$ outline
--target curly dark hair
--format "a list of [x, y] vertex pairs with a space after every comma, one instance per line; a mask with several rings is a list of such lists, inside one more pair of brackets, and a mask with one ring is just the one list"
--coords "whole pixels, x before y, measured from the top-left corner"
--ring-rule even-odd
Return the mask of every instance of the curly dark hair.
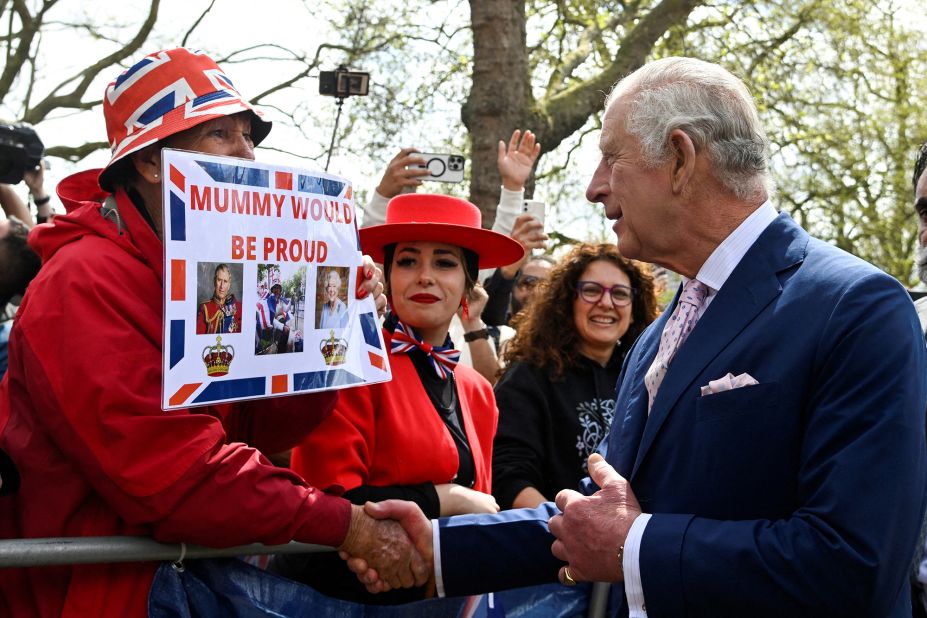
[[917, 189], [917, 183], [927, 167], [927, 142], [924, 142], [919, 148], [917, 152], [912, 182], [915, 190]]
[[516, 361], [523, 361], [537, 367], [549, 367], [554, 379], [561, 379], [566, 369], [579, 366], [581, 356], [579, 352], [579, 335], [574, 325], [573, 309], [577, 283], [590, 263], [601, 260], [614, 264], [626, 274], [636, 292], [632, 307], [632, 322], [621, 340], [622, 347], [627, 350], [640, 334], [658, 315], [657, 288], [648, 265], [622, 257], [614, 244], [592, 244], [584, 243], [576, 246], [553, 268], [549, 277], [540, 283], [528, 308], [513, 317], [512, 325], [517, 331], [503, 355], [508, 365]]

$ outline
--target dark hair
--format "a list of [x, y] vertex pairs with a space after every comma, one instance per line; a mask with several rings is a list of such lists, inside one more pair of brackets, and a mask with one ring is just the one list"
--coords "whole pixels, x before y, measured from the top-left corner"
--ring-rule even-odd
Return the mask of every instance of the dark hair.
[[577, 283], [589, 264], [601, 260], [615, 265], [628, 276], [632, 288], [636, 290], [632, 306], [632, 322], [621, 340], [622, 347], [627, 350], [640, 334], [658, 315], [657, 290], [648, 265], [622, 257], [614, 244], [592, 244], [584, 243], [574, 247], [552, 270], [548, 278], [540, 283], [530, 304], [513, 318], [512, 325], [516, 332], [504, 355], [508, 366], [519, 360], [535, 366], [549, 368], [554, 379], [560, 379], [566, 369], [579, 366], [581, 356], [579, 352], [579, 335], [574, 325], [573, 309]]
[[6, 306], [13, 297], [24, 293], [29, 283], [39, 272], [41, 265], [41, 258], [28, 246], [27, 239], [29, 229], [26, 225], [14, 217], [9, 217], [9, 230], [0, 240], [0, 262], [3, 266], [2, 273], [0, 277], [0, 309]]
[[912, 182], [915, 192], [917, 188], [917, 183], [927, 167], [927, 142], [924, 142], [918, 149], [915, 162], [914, 173]]

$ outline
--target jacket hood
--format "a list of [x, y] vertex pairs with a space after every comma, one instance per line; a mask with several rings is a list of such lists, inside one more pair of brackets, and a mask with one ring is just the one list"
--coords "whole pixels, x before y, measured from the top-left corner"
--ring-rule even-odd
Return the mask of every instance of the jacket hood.
[[117, 244], [130, 256], [155, 264], [160, 272], [162, 267], [161, 244], [157, 237], [123, 193], [119, 200], [119, 213], [123, 222], [123, 230], [119, 229], [113, 217], [105, 218], [101, 212], [101, 207], [109, 194], [100, 187], [97, 181], [100, 169], [91, 169], [74, 174], [61, 181], [57, 187], [57, 193], [65, 207], [66, 214], [55, 218], [53, 222], [36, 226], [29, 236], [29, 245], [41, 257], [43, 264], [52, 258], [61, 248], [86, 236], [91, 235], [105, 238]]

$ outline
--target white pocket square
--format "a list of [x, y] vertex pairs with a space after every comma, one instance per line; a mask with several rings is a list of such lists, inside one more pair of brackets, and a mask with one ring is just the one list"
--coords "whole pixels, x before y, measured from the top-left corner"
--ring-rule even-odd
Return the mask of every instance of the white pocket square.
[[751, 385], [755, 385], [760, 383], [746, 372], [737, 376], [729, 373], [718, 379], [710, 381], [707, 386], [700, 387], [701, 392], [701, 396], [705, 396]]

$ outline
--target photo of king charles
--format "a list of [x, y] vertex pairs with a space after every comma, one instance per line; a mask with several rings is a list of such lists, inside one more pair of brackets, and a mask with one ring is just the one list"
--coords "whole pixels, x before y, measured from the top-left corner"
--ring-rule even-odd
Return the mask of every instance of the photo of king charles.
[[[197, 310], [197, 321], [196, 334], [235, 333], [241, 332], [241, 314], [242, 308], [240, 300], [231, 291], [235, 280], [230, 266], [224, 263], [220, 263], [215, 267], [213, 283], [214, 289], [212, 297], [204, 302], [199, 303]], [[237, 265], [239, 270], [241, 265]]]

